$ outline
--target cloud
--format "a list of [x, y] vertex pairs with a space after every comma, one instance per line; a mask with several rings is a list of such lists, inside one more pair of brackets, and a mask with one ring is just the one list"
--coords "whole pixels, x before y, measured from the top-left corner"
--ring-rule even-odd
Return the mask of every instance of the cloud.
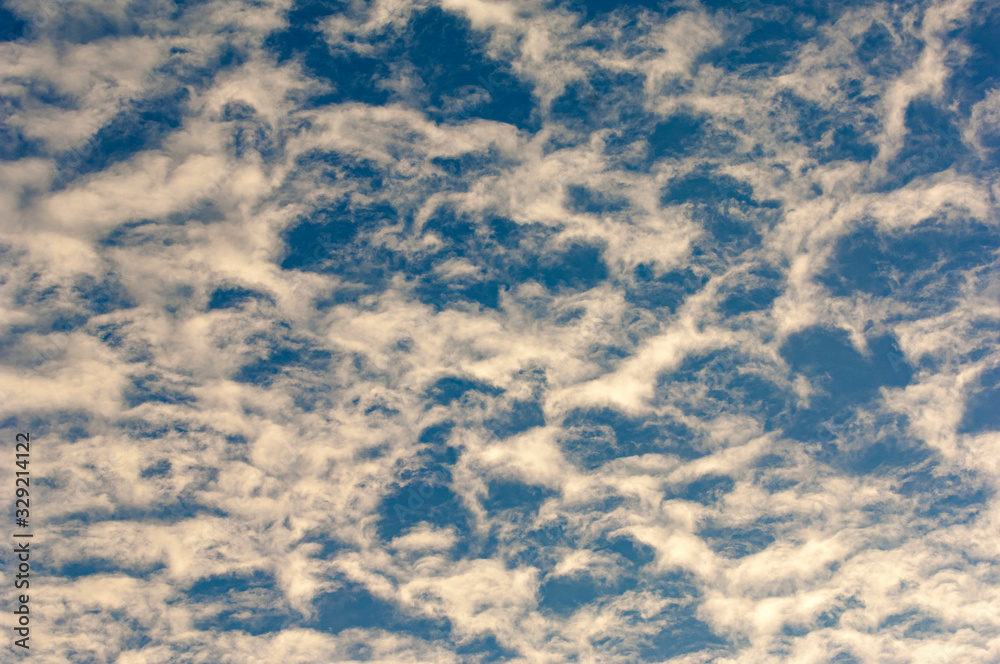
[[14, 33], [4, 44], [0, 270], [0, 363], [6, 432], [29, 430], [40, 443], [31, 467], [42, 510], [33, 523], [46, 548], [37, 605], [39, 634], [56, 661], [436, 661], [820, 661], [997, 660], [990, 563], [997, 557], [996, 513], [997, 248], [994, 58], [976, 27], [981, 6], [971, 2], [795, 8], [759, 3], [612, 6], [518, 1], [429, 4], [202, 3], [183, 7], [49, 4], [39, 21], [25, 4], [10, 5]]

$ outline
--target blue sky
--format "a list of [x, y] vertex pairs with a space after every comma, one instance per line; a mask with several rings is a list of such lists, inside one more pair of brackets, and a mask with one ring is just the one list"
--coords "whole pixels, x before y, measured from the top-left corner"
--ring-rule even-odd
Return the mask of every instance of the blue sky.
[[[1000, 455], [1000, 215], [1000, 12], [994, 2], [635, 2], [455, 0], [117, 2], [6, 0], [0, 13], [0, 206], [0, 419], [5, 439], [31, 431], [39, 589], [32, 597], [34, 647], [45, 662], [139, 664], [191, 662], [855, 663], [1000, 661]], [[7, 553], [1, 583], [12, 586]]]

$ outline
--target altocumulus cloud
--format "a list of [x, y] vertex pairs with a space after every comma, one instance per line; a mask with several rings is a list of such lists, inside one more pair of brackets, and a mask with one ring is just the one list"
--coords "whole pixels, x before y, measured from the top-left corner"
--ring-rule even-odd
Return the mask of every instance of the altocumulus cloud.
[[32, 594], [33, 655], [48, 663], [316, 662], [1000, 662], [1000, 455], [1000, 283], [997, 197], [1000, 193], [1000, 11], [989, 0], [877, 3], [544, 0], [91, 2], [7, 0], [0, 11], [3, 115], [0, 142], [0, 383], [4, 440], [32, 431], [38, 590]]

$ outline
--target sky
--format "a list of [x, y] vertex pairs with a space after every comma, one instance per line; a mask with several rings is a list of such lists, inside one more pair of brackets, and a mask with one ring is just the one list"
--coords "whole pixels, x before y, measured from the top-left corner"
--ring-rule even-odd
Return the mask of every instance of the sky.
[[[855, 2], [524, 0], [4, 0], [0, 13], [0, 422], [4, 491], [13, 494], [14, 433], [32, 434], [32, 652], [4, 640], [5, 660], [51, 664], [590, 663], [998, 663], [1000, 655], [1000, 8], [994, 0]], [[0, 577], [7, 607], [13, 599], [14, 557], [4, 544]]]

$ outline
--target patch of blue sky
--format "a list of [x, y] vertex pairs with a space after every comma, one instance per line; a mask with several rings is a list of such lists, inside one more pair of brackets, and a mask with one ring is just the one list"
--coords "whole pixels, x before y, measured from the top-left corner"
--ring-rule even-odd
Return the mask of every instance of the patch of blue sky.
[[[194, 622], [193, 626], [201, 631], [214, 632], [221, 634], [242, 632], [254, 636], [274, 634], [296, 626], [287, 613], [275, 610], [273, 606], [261, 605], [256, 602], [241, 603], [239, 594], [230, 593], [217, 598], [213, 604], [214, 611], [204, 611]], [[251, 598], [257, 600], [257, 594]]]
[[780, 110], [792, 114], [794, 123], [789, 138], [808, 147], [810, 155], [820, 164], [842, 160], [866, 163], [876, 156], [878, 149], [872, 140], [879, 126], [876, 108], [878, 97], [873, 95], [861, 96], [860, 83], [856, 78], [847, 84], [849, 95], [853, 96], [852, 104], [827, 108], [814, 101], [803, 98], [790, 91], [784, 91], [775, 98]]
[[[413, 281], [415, 297], [439, 309], [471, 303], [492, 309], [498, 308], [500, 291], [532, 279], [555, 293], [588, 290], [596, 287], [609, 276], [600, 246], [577, 240], [557, 249], [540, 246], [551, 232], [541, 227], [534, 229], [506, 225], [499, 227], [488, 219], [477, 219], [445, 207], [439, 209], [422, 225], [421, 234], [439, 239], [437, 247], [423, 254], [401, 252], [369, 239], [380, 226], [393, 223], [396, 219], [394, 210], [386, 205], [357, 207], [341, 202], [317, 211], [315, 215], [286, 230], [287, 250], [281, 266], [286, 269], [316, 270], [335, 274], [344, 279], [374, 289], [382, 288], [394, 274], [404, 274]], [[438, 268], [449, 259], [467, 260], [480, 267], [469, 274], [455, 276], [441, 273]]]
[[276, 345], [268, 349], [265, 355], [254, 360], [242, 366], [232, 377], [237, 382], [249, 383], [257, 385], [268, 385], [280, 376], [285, 375], [287, 371], [299, 368], [310, 371], [323, 371], [329, 366], [332, 356], [330, 351], [323, 349], [312, 348], [307, 344], [293, 344], [286, 345]]
[[256, 570], [248, 574], [240, 575], [235, 574], [204, 577], [192, 584], [186, 591], [186, 596], [190, 599], [213, 600], [221, 596], [231, 593], [244, 593], [254, 590], [272, 590], [276, 587], [272, 576], [260, 570]]
[[136, 100], [126, 105], [90, 137], [85, 144], [58, 156], [56, 160], [63, 185], [80, 176], [104, 170], [115, 164], [126, 160], [143, 151], [160, 149], [167, 138], [181, 127], [190, 97], [190, 89], [176, 85], [170, 89], [154, 91], [153, 96]]
[[544, 580], [539, 589], [539, 609], [544, 612], [551, 612], [565, 616], [609, 596], [614, 597], [635, 588], [638, 580], [621, 575], [611, 579], [593, 577], [585, 573], [579, 573], [571, 576], [553, 576]]
[[460, 496], [453, 491], [450, 485], [451, 475], [446, 464], [430, 464], [414, 470], [408, 478], [400, 478], [401, 483], [390, 488], [381, 505], [378, 524], [378, 534], [384, 541], [389, 541], [417, 527], [427, 525], [445, 528], [452, 526], [458, 529], [460, 533], [472, 533], [475, 522], [474, 516], [465, 506]]
[[[450, 426], [436, 426], [420, 435], [420, 442], [424, 443], [424, 449], [413, 458], [409, 465], [397, 473], [396, 482], [388, 488], [381, 505], [378, 526], [379, 535], [385, 542], [404, 534], [411, 529], [428, 525], [444, 528], [456, 527], [463, 540], [474, 531], [475, 517], [466, 507], [462, 499], [453, 489], [453, 470], [461, 455], [461, 449], [445, 444]], [[460, 541], [459, 552], [468, 547], [470, 542]]]
[[[450, 405], [454, 402], [463, 398], [467, 393], [472, 392], [487, 396], [497, 396], [503, 393], [502, 389], [483, 382], [455, 376], [446, 376], [435, 381], [427, 390], [428, 407], [434, 404], [443, 405]], [[439, 437], [445, 430], [440, 427], [433, 427], [421, 436], [427, 436], [429, 440]]]
[[242, 120], [233, 122], [232, 140], [234, 156], [239, 160], [255, 154], [260, 155], [265, 162], [274, 162], [281, 156], [280, 145], [274, 134], [274, 130], [264, 123]]
[[90, 559], [79, 559], [63, 564], [48, 564], [41, 562], [38, 568], [40, 572], [50, 573], [65, 580], [71, 580], [96, 575], [123, 575], [141, 578], [163, 571], [166, 567], [161, 564], [134, 566], [122, 565], [110, 560], [102, 558], [94, 558]]
[[267, 295], [256, 290], [234, 285], [232, 286], [222, 286], [212, 291], [207, 306], [208, 311], [222, 309], [237, 308], [245, 304], [259, 300], [270, 301], [270, 299]]
[[583, 140], [594, 130], [606, 128], [617, 134], [634, 132], [649, 116], [644, 110], [641, 102], [644, 76], [631, 72], [618, 72], [597, 67], [594, 71], [587, 72], [584, 78], [569, 83], [562, 95], [553, 100], [549, 109], [549, 118], [577, 134]]
[[737, 139], [732, 133], [715, 127], [710, 116], [681, 111], [653, 125], [648, 137], [648, 156], [651, 162], [667, 159], [683, 159], [691, 157], [715, 158], [735, 152], [738, 147]]
[[313, 105], [320, 105], [353, 101], [378, 105], [389, 101], [390, 91], [378, 86], [379, 80], [388, 77], [390, 70], [381, 59], [357, 54], [348, 49], [332, 47], [323, 39], [321, 29], [315, 21], [318, 17], [306, 12], [291, 11], [288, 19], [295, 19], [286, 28], [268, 37], [268, 46], [280, 63], [297, 59], [312, 76], [327, 83], [333, 89], [311, 99]]
[[651, 266], [645, 263], [641, 263], [634, 268], [634, 281], [626, 286], [625, 295], [630, 304], [637, 307], [650, 310], [662, 316], [672, 314], [691, 295], [699, 291], [709, 279], [708, 275], [695, 271], [688, 267], [657, 275]]
[[1000, 409], [996, 408], [1000, 400], [1000, 369], [993, 368], [982, 373], [965, 403], [963, 415], [958, 429], [959, 433], [979, 433], [985, 431], [1000, 431]]
[[698, 534], [714, 552], [727, 558], [737, 559], [752, 555], [764, 550], [776, 540], [776, 534], [771, 524], [763, 523], [739, 527], [709, 524], [699, 530]]
[[486, 483], [486, 495], [480, 499], [480, 503], [485, 510], [493, 516], [506, 515], [510, 513], [516, 513], [530, 515], [538, 512], [546, 500], [557, 496], [557, 492], [542, 486], [530, 485], [504, 479], [494, 479]]
[[879, 475], [891, 474], [895, 476], [904, 475], [934, 459], [933, 451], [923, 442], [911, 440], [906, 436], [905, 429], [908, 422], [905, 418], [896, 418], [900, 422], [879, 420], [876, 416], [873, 431], [863, 431], [839, 445], [834, 456], [827, 461], [835, 468], [851, 473]]
[[689, 610], [686, 616], [670, 617], [670, 625], [640, 647], [638, 654], [642, 661], [661, 661], [692, 653], [701, 652], [708, 654], [722, 655], [726, 651], [727, 641], [713, 632], [711, 626], [696, 617], [694, 610]]
[[933, 463], [920, 466], [902, 475], [899, 494], [915, 501], [914, 516], [926, 520], [918, 526], [923, 530], [931, 524], [935, 527], [942, 524], [967, 523], [971, 522], [977, 514], [988, 507], [989, 503], [996, 493], [996, 487], [989, 484], [975, 474], [951, 472]]
[[455, 653], [461, 657], [470, 658], [478, 664], [491, 664], [495, 662], [509, 661], [517, 656], [516, 651], [503, 647], [492, 634], [469, 639], [463, 639], [456, 644]]
[[195, 399], [184, 386], [168, 380], [154, 374], [147, 374], [132, 378], [131, 384], [124, 390], [123, 397], [124, 404], [129, 408], [134, 408], [142, 404], [151, 402], [173, 404], [193, 404]]
[[749, 268], [736, 283], [728, 284], [720, 294], [723, 298], [720, 304], [720, 311], [729, 316], [735, 316], [746, 313], [758, 311], [769, 308], [782, 291], [784, 276], [782, 272], [774, 266], [760, 264]]
[[662, 418], [652, 421], [642, 418], [630, 418], [616, 410], [572, 410], [562, 421], [563, 432], [560, 443], [568, 458], [587, 470], [594, 470], [615, 459], [651, 454], [675, 455], [689, 459], [702, 455], [693, 444], [694, 434], [685, 425]]
[[[841, 8], [835, 2], [823, 9], [818, 8], [819, 3], [777, 2], [741, 2], [736, 6], [744, 11], [731, 14], [734, 19], [734, 29], [729, 39], [705, 55], [706, 61], [744, 77], [760, 77], [777, 75], [791, 66], [803, 44], [818, 41], [820, 28], [823, 24], [822, 14], [836, 14]], [[733, 10], [727, 3], [714, 5], [721, 10]], [[813, 5], [806, 10], [805, 4]]]
[[996, 26], [1000, 18], [1000, 9], [988, 0], [979, 0], [970, 7], [969, 20], [954, 28], [949, 37], [960, 41], [969, 51], [961, 66], [953, 70], [948, 82], [948, 92], [958, 103], [958, 109], [963, 117], [967, 117], [973, 105], [983, 100], [1000, 82], [997, 65], [1000, 60], [1000, 46], [996, 38]]
[[17, 13], [13, 12], [5, 6], [0, 6], [0, 41], [13, 41], [24, 37], [29, 30], [30, 22]]
[[855, 44], [855, 56], [869, 74], [876, 77], [884, 77], [898, 75], [908, 66], [914, 55], [922, 46], [919, 41], [899, 32], [898, 25], [887, 26], [878, 20], [873, 20], [867, 29], [853, 40]]
[[515, 165], [492, 147], [484, 151], [463, 153], [455, 157], [436, 157], [430, 160], [432, 164], [454, 181], [455, 188], [460, 191], [468, 187], [470, 180], [475, 177], [498, 174], [503, 171], [504, 166], [510, 166]]
[[2, 124], [0, 128], [0, 160], [7, 161], [16, 161], [43, 153], [44, 149], [40, 139], [25, 135], [21, 129]]
[[785, 431], [787, 435], [803, 440], [813, 439], [824, 422], [829, 420], [840, 423], [855, 415], [857, 409], [877, 398], [882, 387], [905, 387], [913, 379], [913, 371], [905, 360], [896, 359], [896, 341], [886, 336], [868, 339], [869, 355], [863, 355], [853, 347], [846, 333], [825, 328], [812, 328], [790, 336], [781, 349], [781, 354], [791, 371], [808, 379], [815, 390], [807, 407], [795, 407]]
[[[431, 119], [444, 122], [459, 122], [473, 117], [509, 123], [524, 129], [534, 127], [531, 89], [506, 65], [485, 53], [485, 40], [481, 34], [470, 29], [468, 20], [434, 7], [414, 11], [407, 25], [397, 30], [388, 28], [370, 42], [376, 55], [360, 55], [351, 48], [332, 47], [325, 42], [316, 24], [319, 12], [293, 10], [288, 16], [292, 21], [287, 30], [270, 37], [270, 43], [280, 61], [298, 56], [313, 75], [329, 82], [333, 90], [311, 100], [316, 105], [357, 101], [376, 105], [394, 101], [418, 103]], [[392, 93], [390, 78], [401, 74], [412, 76], [417, 85], [411, 91], [412, 97]]]
[[962, 167], [969, 150], [961, 138], [957, 114], [934, 103], [919, 99], [911, 102], [906, 109], [905, 118], [907, 132], [904, 144], [891, 164], [887, 178], [879, 184], [881, 190], [892, 190], [906, 185], [916, 178], [940, 172], [953, 167]]
[[394, 272], [401, 268], [405, 257], [383, 246], [368, 243], [368, 235], [382, 224], [393, 221], [396, 216], [395, 210], [387, 205], [352, 205], [349, 201], [341, 200], [318, 209], [314, 214], [289, 227], [285, 232], [286, 251], [281, 264], [282, 269], [313, 271], [336, 274], [346, 282], [354, 285], [356, 290], [344, 294], [350, 298], [356, 298], [358, 292], [371, 292], [381, 290]]
[[576, 213], [586, 213], [600, 215], [619, 212], [628, 208], [628, 203], [627, 199], [622, 198], [589, 189], [580, 185], [570, 185], [567, 189], [567, 209]]
[[195, 491], [190, 491], [172, 498], [171, 502], [147, 507], [138, 507], [123, 505], [110, 509], [98, 509], [60, 514], [51, 518], [52, 525], [62, 527], [77, 526], [90, 523], [129, 522], [167, 525], [183, 523], [199, 519], [224, 518], [228, 515], [225, 511], [199, 503]]
[[944, 222], [936, 219], [927, 219], [900, 233], [888, 233], [878, 230], [874, 224], [862, 222], [840, 238], [827, 268], [817, 279], [836, 297], [847, 297], [862, 293], [878, 297], [892, 297], [906, 302], [924, 315], [947, 311], [954, 306], [963, 286], [965, 272], [995, 264], [1000, 237], [988, 226], [976, 220]]
[[100, 239], [100, 244], [106, 247], [129, 247], [152, 243], [168, 246], [174, 242], [173, 236], [179, 229], [167, 227], [153, 219], [141, 219], [117, 226]]
[[[658, 382], [657, 389], [664, 403], [675, 403], [687, 414], [700, 418], [712, 418], [722, 414], [747, 415], [758, 420], [766, 430], [772, 430], [786, 419], [789, 407], [790, 394], [787, 388], [776, 384], [759, 370], [755, 371], [749, 370], [747, 358], [733, 351], [714, 351], [704, 355], [690, 355], [674, 370], [663, 375]], [[678, 436], [682, 441], [690, 436]]]
[[535, 399], [524, 399], [511, 402], [500, 409], [494, 414], [483, 422], [484, 427], [499, 438], [506, 438], [519, 434], [536, 427], [544, 427], [546, 422], [541, 403]]
[[754, 197], [753, 187], [728, 175], [714, 173], [706, 167], [679, 178], [664, 188], [660, 201], [665, 206], [689, 206], [692, 216], [704, 230], [704, 235], [697, 243], [693, 253], [705, 254], [709, 261], [710, 269], [718, 270], [724, 265], [711, 259], [720, 258], [724, 259], [756, 247], [760, 242], [763, 231], [772, 226], [780, 217], [781, 202], [774, 200], [759, 200]]
[[340, 587], [334, 591], [323, 595], [318, 599], [315, 618], [304, 625], [335, 634], [347, 629], [358, 628], [376, 628], [389, 630], [395, 632], [411, 632], [430, 639], [447, 637], [451, 627], [447, 620], [422, 618], [418, 616], [409, 615], [393, 602], [378, 597], [363, 585], [346, 579], [334, 579]]
[[589, 22], [602, 19], [608, 19], [611, 14], [623, 15], [633, 17], [637, 13], [642, 11], [657, 12], [668, 12], [672, 3], [662, 0], [630, 0], [626, 2], [615, 2], [611, 0], [566, 0], [562, 2], [553, 2], [555, 6], [567, 9], [571, 12], [578, 14], [583, 22]]
[[485, 54], [485, 38], [472, 29], [468, 21], [434, 7], [416, 13], [400, 39], [389, 47], [390, 57], [409, 58], [409, 64], [414, 67], [417, 78], [423, 85], [421, 99], [430, 118], [445, 122], [474, 117], [508, 123], [522, 129], [531, 129], [535, 122], [532, 117], [534, 106], [530, 88], [504, 63]]
[[136, 304], [116, 274], [108, 274], [98, 278], [88, 275], [81, 277], [74, 286], [73, 291], [80, 304], [87, 309], [88, 315], [95, 316], [103, 315], [117, 310], [133, 308]]

